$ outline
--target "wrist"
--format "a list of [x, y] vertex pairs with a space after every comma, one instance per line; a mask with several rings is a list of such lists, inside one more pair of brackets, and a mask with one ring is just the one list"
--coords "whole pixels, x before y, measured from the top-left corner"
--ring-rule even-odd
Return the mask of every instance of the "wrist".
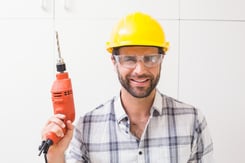
[[50, 149], [47, 154], [47, 157], [48, 163], [65, 163], [65, 155], [63, 151], [59, 151], [55, 150], [57, 151], [52, 151], [52, 149]]

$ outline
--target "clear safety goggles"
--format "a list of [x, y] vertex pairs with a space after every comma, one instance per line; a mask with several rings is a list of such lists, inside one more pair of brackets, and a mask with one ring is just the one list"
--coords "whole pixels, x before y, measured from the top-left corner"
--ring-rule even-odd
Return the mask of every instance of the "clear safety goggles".
[[114, 57], [117, 63], [118, 63], [122, 66], [126, 68], [132, 69], [136, 67], [137, 63], [137, 62], [142, 61], [140, 62], [144, 63], [144, 66], [150, 68], [154, 67], [160, 64], [163, 58], [163, 54], [150, 54], [141, 56], [133, 55], [123, 55], [119, 54], [121, 55], [114, 55]]

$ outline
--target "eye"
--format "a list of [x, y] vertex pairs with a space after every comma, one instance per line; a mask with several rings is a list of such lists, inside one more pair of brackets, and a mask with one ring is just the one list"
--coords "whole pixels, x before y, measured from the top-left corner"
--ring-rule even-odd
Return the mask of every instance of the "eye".
[[150, 56], [145, 56], [144, 59], [145, 62], [150, 62], [154, 63], [158, 61], [159, 55], [154, 55]]
[[124, 56], [123, 58], [123, 62], [136, 62], [137, 60], [135, 56]]

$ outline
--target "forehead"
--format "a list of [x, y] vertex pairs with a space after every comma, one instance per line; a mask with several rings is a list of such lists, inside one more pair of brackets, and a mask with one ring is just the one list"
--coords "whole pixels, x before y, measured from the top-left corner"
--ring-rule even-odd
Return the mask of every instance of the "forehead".
[[157, 47], [145, 46], [127, 46], [119, 48], [119, 54], [141, 54], [141, 55], [154, 53], [158, 53], [158, 49]]

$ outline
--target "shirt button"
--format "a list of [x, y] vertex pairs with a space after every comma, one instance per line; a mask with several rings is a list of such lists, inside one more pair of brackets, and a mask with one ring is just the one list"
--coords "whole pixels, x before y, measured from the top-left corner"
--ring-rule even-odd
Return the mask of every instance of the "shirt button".
[[139, 155], [142, 155], [143, 152], [141, 151], [139, 151]]

